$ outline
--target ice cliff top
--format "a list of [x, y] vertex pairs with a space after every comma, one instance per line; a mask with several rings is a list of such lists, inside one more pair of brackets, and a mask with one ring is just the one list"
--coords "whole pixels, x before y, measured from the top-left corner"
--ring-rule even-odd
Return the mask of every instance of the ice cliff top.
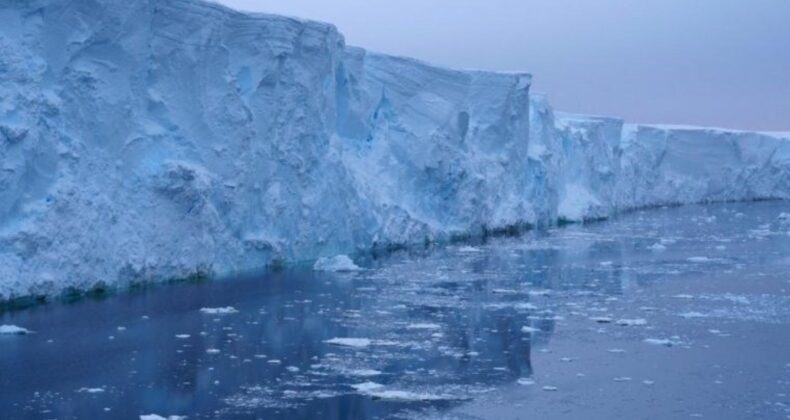
[[196, 0], [79, 0], [0, 1], [0, 301], [29, 296], [46, 296], [199, 275], [229, 276], [236, 272], [356, 253], [374, 252], [553, 225], [560, 221], [584, 221], [639, 207], [709, 201], [790, 198], [790, 143], [786, 135], [719, 130], [629, 125], [613, 118], [556, 115], [544, 97], [531, 95], [529, 74], [448, 70], [415, 60], [371, 53], [348, 47], [332, 25], [270, 15], [250, 15]]

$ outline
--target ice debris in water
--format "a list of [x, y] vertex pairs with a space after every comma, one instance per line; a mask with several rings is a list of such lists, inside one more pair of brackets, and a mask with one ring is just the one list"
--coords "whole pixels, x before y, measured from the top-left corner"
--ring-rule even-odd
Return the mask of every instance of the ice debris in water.
[[458, 251], [464, 253], [477, 253], [482, 251], [478, 248], [470, 246], [463, 246], [459, 248], [458, 247]]
[[527, 386], [534, 385], [535, 383], [535, 381], [533, 379], [529, 378], [519, 378], [516, 382], [520, 385]]
[[682, 342], [676, 340], [670, 339], [648, 338], [643, 341], [648, 344], [662, 346], [670, 347], [682, 344]]
[[551, 391], [549, 392], [557, 391], [558, 389], [557, 387], [553, 386], [544, 386], [541, 388], [545, 391]]
[[384, 385], [369, 381], [364, 383], [354, 384], [350, 386], [356, 390], [356, 391], [364, 393], [364, 392], [368, 392], [373, 390], [383, 388], [383, 386]]
[[695, 256], [693, 257], [689, 257], [686, 259], [690, 262], [695, 263], [703, 263], [712, 261], [709, 257], [701, 256]]
[[382, 374], [382, 372], [374, 369], [358, 369], [347, 372], [350, 376], [361, 377], [367, 377], [378, 376]]
[[140, 420], [185, 420], [188, 418], [185, 416], [171, 415], [166, 417], [155, 414], [150, 414], [146, 415], [141, 415], [139, 416]]
[[228, 306], [226, 307], [209, 308], [205, 307], [200, 309], [200, 312], [210, 315], [223, 315], [234, 314], [240, 312], [232, 306]]
[[657, 252], [664, 251], [668, 248], [666, 246], [660, 243], [656, 243], [647, 247], [649, 249]]
[[102, 387], [84, 387], [79, 389], [75, 392], [82, 393], [86, 393], [93, 394], [102, 393], [106, 390]]
[[415, 323], [407, 326], [406, 328], [412, 330], [436, 330], [441, 328], [441, 326], [437, 324], [431, 323]]
[[362, 269], [355, 264], [353, 260], [348, 255], [338, 255], [334, 257], [326, 257], [318, 259], [312, 268], [316, 271], [339, 272], [348, 272], [359, 271]]
[[635, 319], [620, 319], [616, 321], [616, 324], [622, 326], [642, 326], [647, 324], [646, 320], [641, 318], [637, 318]]
[[704, 318], [708, 316], [704, 314], [699, 312], [693, 311], [688, 311], [690, 312], [686, 312], [678, 314], [678, 316], [688, 319], [695, 318]]
[[345, 347], [362, 348], [368, 347], [372, 342], [372, 340], [365, 338], [334, 338], [323, 341], [328, 344], [336, 345]]
[[20, 335], [29, 334], [33, 332], [29, 330], [15, 325], [0, 325], [0, 335]]
[[542, 331], [538, 328], [537, 328], [529, 326], [524, 326], [521, 328], [521, 332], [524, 333], [536, 333]]

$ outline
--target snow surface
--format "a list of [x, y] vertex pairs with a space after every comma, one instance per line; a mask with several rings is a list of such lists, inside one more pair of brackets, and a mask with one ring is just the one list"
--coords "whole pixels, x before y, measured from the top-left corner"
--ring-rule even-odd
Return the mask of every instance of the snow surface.
[[648, 206], [709, 201], [790, 198], [790, 141], [787, 134], [753, 133], [689, 127], [628, 125], [615, 118], [555, 114], [545, 97], [530, 94], [530, 74], [446, 70], [415, 60], [378, 54], [347, 46], [333, 25], [269, 15], [246, 14], [197, 0], [93, 0], [88, 2], [36, 1], [0, 2], [0, 204], [0, 301], [30, 295], [52, 295], [69, 288], [81, 290], [210, 274], [223, 275], [285, 263], [457, 238], [525, 227], [602, 218], [619, 211]]

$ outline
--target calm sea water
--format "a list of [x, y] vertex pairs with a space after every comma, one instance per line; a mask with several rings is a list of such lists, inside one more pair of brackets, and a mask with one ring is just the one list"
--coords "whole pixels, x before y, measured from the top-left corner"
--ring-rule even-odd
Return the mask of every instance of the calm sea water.
[[[288, 272], [197, 284], [182, 284], [73, 304], [53, 304], [0, 315], [0, 324], [14, 324], [36, 332], [28, 335], [0, 336], [0, 419], [135, 419], [148, 414], [187, 416], [191, 419], [505, 418], [789, 418], [790, 406], [790, 222], [778, 216], [790, 210], [790, 202], [763, 202], [658, 209], [632, 213], [604, 222], [415, 253], [404, 252], [367, 263], [364, 271], [353, 273]], [[230, 314], [200, 309], [231, 307]]]

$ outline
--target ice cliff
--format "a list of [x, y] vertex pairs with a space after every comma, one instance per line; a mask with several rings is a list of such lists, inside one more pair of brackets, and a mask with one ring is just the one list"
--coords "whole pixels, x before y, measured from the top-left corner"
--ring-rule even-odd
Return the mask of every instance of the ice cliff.
[[447, 70], [409, 59], [386, 56], [346, 46], [342, 37], [332, 25], [274, 16], [245, 14], [199, 0], [0, 0], [0, 301], [18, 297], [185, 277], [200, 273], [226, 274], [270, 265], [537, 226], [598, 218], [636, 207], [719, 200], [790, 198], [790, 141], [789, 136], [697, 128], [628, 125], [617, 119], [555, 114], [544, 98], [529, 95], [531, 75]]

